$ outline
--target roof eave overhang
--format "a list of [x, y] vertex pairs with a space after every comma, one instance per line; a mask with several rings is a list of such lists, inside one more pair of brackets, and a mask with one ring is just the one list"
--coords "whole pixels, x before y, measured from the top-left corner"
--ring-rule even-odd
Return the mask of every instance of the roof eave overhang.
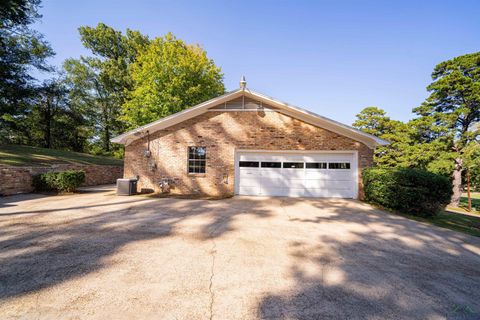
[[363, 143], [371, 148], [381, 145], [386, 145], [390, 144], [389, 142], [370, 134], [365, 133], [359, 130], [331, 119], [322, 116], [299, 107], [277, 100], [274, 98], [258, 93], [247, 89], [244, 93], [252, 98], [259, 99], [278, 108], [280, 112], [311, 124], [328, 130], [350, 138]]
[[124, 133], [111, 139], [112, 142], [126, 145], [141, 137], [140, 133], [149, 131], [150, 133], [161, 130], [186, 120], [202, 114], [211, 107], [235, 98], [243, 94], [243, 90], [239, 89], [238, 90], [232, 91], [220, 96], [195, 106], [165, 117], [153, 122]]
[[379, 145], [388, 145], [389, 142], [351, 127], [301, 108], [286, 103], [248, 89], [238, 89], [190, 108], [129, 131], [111, 139], [112, 142], [127, 145], [137, 139], [141, 138], [145, 132], [153, 132], [164, 129], [207, 112], [209, 108], [244, 95], [251, 98], [259, 100], [278, 108], [277, 111], [308, 123], [328, 130], [350, 138], [363, 143], [371, 149]]

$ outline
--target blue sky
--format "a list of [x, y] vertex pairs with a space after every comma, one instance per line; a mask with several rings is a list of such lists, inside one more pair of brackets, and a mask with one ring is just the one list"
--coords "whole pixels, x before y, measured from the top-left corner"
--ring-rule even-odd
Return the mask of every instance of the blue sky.
[[101, 22], [123, 31], [127, 28], [141, 31], [152, 38], [170, 32], [190, 43], [197, 43], [203, 46], [208, 54], [223, 71], [227, 90], [236, 89], [241, 75], [245, 75], [250, 88], [350, 125], [360, 110], [368, 105], [384, 108], [393, 119], [406, 120], [412, 118], [411, 109], [419, 105], [427, 96], [426, 87], [429, 83], [431, 71], [437, 63], [456, 56], [480, 50], [480, 1], [264, 1], [138, 1], [84, 0], [80, 1], [44, 0], [40, 12], [44, 17], [34, 27], [44, 34], [58, 55], [50, 61], [59, 67], [64, 59], [90, 53], [81, 46], [77, 28], [82, 25], [93, 26]]

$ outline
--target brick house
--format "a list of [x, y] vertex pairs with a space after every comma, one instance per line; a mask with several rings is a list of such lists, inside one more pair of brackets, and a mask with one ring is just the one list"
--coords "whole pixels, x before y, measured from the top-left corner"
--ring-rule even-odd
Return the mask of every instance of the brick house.
[[125, 144], [124, 177], [139, 177], [138, 185], [141, 190], [170, 192], [176, 194], [201, 194], [218, 197], [243, 195], [310, 197], [332, 197], [361, 198], [361, 169], [372, 165], [373, 149], [378, 145], [384, 145], [388, 142], [345, 125], [248, 89], [243, 78], [238, 89], [185, 110], [112, 138], [112, 142]]

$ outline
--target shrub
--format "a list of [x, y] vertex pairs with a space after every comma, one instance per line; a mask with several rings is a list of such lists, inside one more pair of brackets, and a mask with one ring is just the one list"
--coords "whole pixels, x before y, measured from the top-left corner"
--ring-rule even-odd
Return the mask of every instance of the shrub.
[[452, 193], [452, 186], [449, 178], [422, 170], [418, 169], [400, 168], [368, 168], [363, 171], [364, 192], [366, 201], [383, 206], [383, 207], [423, 217], [430, 217], [435, 215], [449, 203]]
[[85, 172], [76, 170], [67, 170], [69, 171], [55, 172], [49, 172], [42, 174], [37, 175], [33, 177], [33, 186], [36, 191], [49, 191], [68, 192], [72, 192], [76, 190], [85, 180]]

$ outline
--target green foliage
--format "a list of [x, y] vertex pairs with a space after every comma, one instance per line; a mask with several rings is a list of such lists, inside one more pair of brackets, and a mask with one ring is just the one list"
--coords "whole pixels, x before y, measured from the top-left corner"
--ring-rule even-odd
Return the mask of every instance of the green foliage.
[[353, 124], [353, 127], [362, 130], [362, 131], [379, 137], [391, 133], [395, 128], [395, 123], [390, 118], [386, 116], [386, 112], [378, 107], [365, 107], [360, 113], [356, 115], [357, 119]]
[[[149, 122], [216, 96], [224, 92], [221, 73], [200, 47], [188, 45], [170, 35], [152, 40], [139, 32], [128, 29], [122, 33], [100, 22], [96, 27], [83, 26], [78, 28], [83, 46], [91, 51], [91, 55], [64, 61], [63, 74], [56, 74], [56, 78], [37, 85], [28, 72], [33, 68], [44, 71], [54, 71], [44, 62], [54, 54], [42, 35], [30, 29], [29, 25], [41, 18], [37, 11], [41, 0], [5, 0], [0, 7], [0, 143], [27, 145], [78, 151], [122, 157], [124, 147], [110, 143], [111, 138], [130, 127]], [[148, 74], [153, 63], [152, 76]], [[144, 98], [141, 92], [149, 92]]]
[[419, 169], [395, 168], [369, 168], [362, 171], [365, 196], [366, 201], [383, 206], [383, 207], [423, 217], [427, 217], [435, 215], [449, 203], [452, 192], [451, 184], [448, 178]]
[[131, 65], [132, 89], [127, 91], [127, 99], [123, 106], [123, 120], [127, 122], [129, 128], [140, 126], [185, 109], [224, 93], [223, 76], [220, 69], [207, 56], [205, 51], [197, 45], [189, 45], [169, 33], [165, 36], [154, 39], [137, 57], [136, 61]]
[[[452, 205], [459, 206], [462, 189], [462, 177], [468, 157], [464, 151], [473, 143], [477, 143], [480, 136], [480, 129], [477, 125], [480, 121], [480, 52], [471, 54], [463, 55], [441, 63], [436, 66], [432, 74], [433, 82], [426, 88], [430, 91], [430, 95], [421, 106], [414, 109], [415, 113], [420, 116], [419, 120], [426, 120], [430, 122], [429, 131], [430, 136], [428, 142], [442, 143], [446, 148], [442, 151], [449, 154], [452, 161], [453, 190]], [[447, 154], [440, 156], [445, 159], [449, 157]]]
[[69, 171], [55, 172], [49, 172], [42, 174], [37, 175], [33, 177], [32, 183], [36, 191], [47, 191], [70, 192], [74, 192], [81, 184], [85, 182], [85, 172], [77, 170], [67, 170]]
[[119, 146], [112, 148], [110, 139], [124, 130], [123, 124], [119, 118], [121, 114], [121, 106], [125, 100], [125, 91], [131, 87], [131, 80], [129, 72], [129, 67], [139, 53], [149, 42], [148, 37], [144, 36], [138, 32], [127, 29], [125, 35], [106, 25], [101, 23], [94, 28], [85, 26], [79, 28], [81, 39], [84, 46], [92, 51], [93, 56], [76, 59], [67, 59], [64, 63], [64, 69], [66, 73], [66, 82], [70, 91], [69, 98], [72, 105], [83, 114], [90, 129], [88, 133], [92, 143], [102, 149], [104, 154], [118, 153]]
[[354, 127], [367, 133], [375, 135], [390, 142], [388, 146], [380, 146], [375, 149], [374, 158], [375, 165], [383, 167], [421, 167], [433, 158], [432, 154], [427, 152], [418, 145], [418, 135], [419, 129], [413, 121], [406, 123], [399, 121], [390, 119], [382, 109], [375, 107], [367, 107], [357, 114], [357, 119], [353, 124]]
[[472, 141], [476, 141], [480, 134], [480, 128], [476, 125], [480, 120], [480, 52], [464, 55], [441, 63], [436, 66], [432, 74], [433, 81], [427, 88], [431, 94], [421, 106], [414, 109], [414, 112], [423, 118], [431, 118], [433, 122], [429, 129], [434, 133], [434, 137], [438, 139], [445, 139], [450, 141], [455, 151], [459, 152]]
[[[468, 144], [464, 149], [463, 155], [464, 161], [463, 165], [466, 170], [464, 173], [466, 176], [467, 172], [470, 174], [470, 178], [471, 190], [480, 191], [480, 142], [474, 141]], [[464, 181], [466, 178], [464, 176]]]
[[24, 122], [31, 110], [30, 99], [36, 95], [36, 90], [31, 72], [32, 68], [43, 71], [51, 71], [51, 67], [46, 64], [46, 59], [55, 54], [41, 34], [28, 27], [41, 17], [37, 11], [40, 4], [40, 0], [4, 0], [0, 6], [0, 142], [28, 142], [28, 135], [24, 134]]
[[356, 128], [378, 136], [392, 143], [386, 146], [376, 148], [374, 161], [377, 166], [386, 167], [422, 168], [434, 173], [449, 176], [456, 172], [453, 180], [455, 192], [454, 203], [458, 203], [461, 192], [462, 184], [461, 178], [465, 168], [469, 168], [474, 186], [480, 186], [480, 153], [473, 150], [478, 150], [480, 131], [480, 52], [461, 56], [441, 63], [436, 66], [432, 74], [433, 81], [428, 87], [430, 95], [421, 106], [413, 110], [418, 117], [406, 123], [389, 119], [383, 110], [373, 107], [365, 108], [357, 117], [357, 121], [353, 124]]
[[45, 81], [39, 86], [37, 95], [33, 101], [34, 103], [29, 117], [30, 123], [28, 130], [30, 131], [30, 143], [34, 145], [41, 146], [46, 148], [67, 149], [80, 152], [84, 151], [88, 137], [85, 133], [85, 129], [86, 121], [80, 110], [76, 110], [74, 105], [69, 103], [68, 94], [68, 90], [63, 79], [54, 79]]

